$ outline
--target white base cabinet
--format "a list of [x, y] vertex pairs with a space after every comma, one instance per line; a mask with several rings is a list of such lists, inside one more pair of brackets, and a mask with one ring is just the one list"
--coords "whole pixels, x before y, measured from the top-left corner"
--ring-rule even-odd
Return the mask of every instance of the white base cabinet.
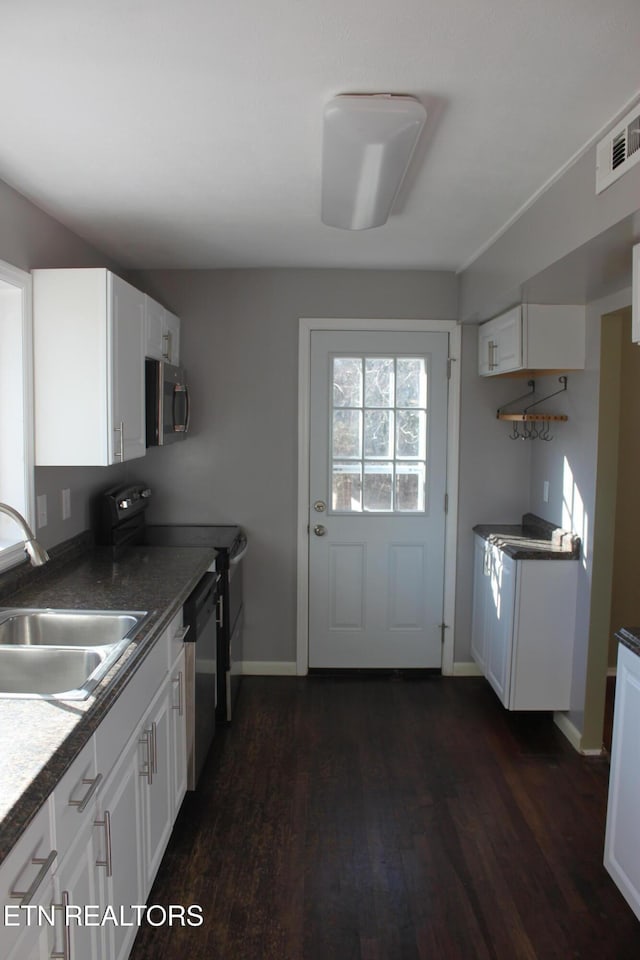
[[478, 329], [478, 367], [480, 376], [494, 376], [519, 372], [543, 374], [547, 372], [585, 369], [586, 324], [584, 307], [576, 305], [550, 305], [522, 304], [480, 325]]
[[640, 920], [640, 823], [638, 819], [640, 808], [640, 672], [640, 656], [620, 644], [618, 656], [613, 732], [605, 842], [604, 865], [636, 915]]
[[475, 534], [474, 582], [471, 649], [472, 655], [505, 707], [512, 710], [564, 710], [569, 709], [576, 606], [578, 562], [571, 560], [514, 560], [492, 543]]
[[[181, 610], [150, 652], [114, 706], [76, 758], [0, 868], [0, 891], [3, 903], [20, 907], [20, 898], [30, 891], [31, 903], [53, 912], [54, 924], [26, 925], [24, 912], [14, 911], [21, 921], [15, 925], [0, 924], [0, 956], [13, 960], [48, 960], [53, 955], [72, 960], [127, 960], [138, 929], [138, 918], [131, 908], [145, 904], [186, 790], [186, 737], [184, 647], [178, 640], [183, 622]], [[75, 919], [79, 910], [83, 922], [85, 906], [90, 908], [91, 920], [100, 919], [108, 909], [118, 921], [86, 924]], [[64, 922], [64, 905], [69, 906], [68, 923]]]

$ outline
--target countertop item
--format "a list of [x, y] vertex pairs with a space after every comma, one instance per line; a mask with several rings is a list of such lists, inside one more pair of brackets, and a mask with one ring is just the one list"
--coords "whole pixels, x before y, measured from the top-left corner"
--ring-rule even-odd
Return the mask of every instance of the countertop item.
[[640, 627], [622, 627], [615, 635], [616, 639], [635, 654], [640, 657]]
[[109, 548], [96, 548], [58, 566], [53, 563], [46, 575], [22, 579], [20, 588], [10, 594], [2, 593], [1, 606], [50, 608], [148, 610], [151, 615], [123, 655], [85, 701], [8, 700], [0, 698], [0, 755], [2, 762], [0, 781], [0, 863], [7, 854], [125, 687], [156, 641], [215, 558], [215, 550], [203, 547], [133, 547], [122, 560], [114, 562]]
[[475, 525], [472, 531], [496, 546], [508, 556], [516, 560], [546, 559], [557, 560], [578, 560], [580, 553], [580, 538], [570, 531], [563, 530], [531, 513], [523, 514], [521, 525], [509, 524]]

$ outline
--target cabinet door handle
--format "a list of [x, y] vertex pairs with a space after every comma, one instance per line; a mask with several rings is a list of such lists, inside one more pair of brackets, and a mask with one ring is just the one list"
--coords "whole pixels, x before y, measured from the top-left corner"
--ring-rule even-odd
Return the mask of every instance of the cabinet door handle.
[[111, 877], [113, 872], [112, 869], [112, 850], [111, 829], [110, 812], [105, 810], [103, 820], [94, 820], [94, 826], [103, 827], [105, 831], [105, 860], [96, 860], [96, 866], [102, 867], [106, 867], [106, 876]]
[[62, 910], [63, 914], [63, 947], [62, 952], [55, 951], [50, 954], [51, 960], [71, 960], [71, 926], [67, 921], [68, 909], [70, 900], [69, 891], [62, 891], [62, 903], [51, 905], [56, 909]]
[[162, 354], [163, 358], [167, 360], [171, 360], [172, 346], [172, 342], [171, 344], [172, 336], [170, 331], [162, 335], [162, 339], [165, 343], [166, 347]]
[[499, 365], [497, 359], [496, 359], [498, 347], [498, 343], [492, 340], [488, 340], [488, 367], [490, 371], [496, 369]]
[[82, 784], [86, 785], [90, 785], [84, 797], [80, 800], [74, 800], [70, 799], [68, 802], [69, 805], [77, 808], [78, 813], [84, 812], [90, 800], [96, 791], [103, 777], [103, 774], [99, 774], [94, 778], [82, 778]]
[[140, 771], [140, 776], [146, 776], [148, 785], [151, 785], [153, 781], [153, 759], [151, 742], [152, 730], [149, 729], [144, 731], [143, 736], [139, 739], [139, 743], [145, 745], [147, 753], [145, 763], [145, 769]]
[[178, 685], [178, 705], [172, 705], [172, 710], [178, 710], [179, 717], [182, 717], [184, 713], [183, 694], [183, 672], [179, 670], [178, 677], [173, 679], [173, 683]]
[[158, 771], [158, 762], [157, 739], [157, 724], [153, 720], [151, 729], [152, 753], [153, 774], [156, 774]]
[[113, 429], [120, 434], [120, 439], [119, 444], [120, 448], [119, 452], [114, 450], [114, 457], [119, 458], [121, 462], [124, 462], [124, 421], [120, 421], [119, 425]]
[[57, 850], [52, 850], [46, 859], [41, 858], [31, 857], [31, 863], [41, 867], [31, 884], [26, 891], [10, 890], [10, 896], [21, 901], [20, 906], [26, 906], [30, 904], [39, 887], [44, 880], [48, 872], [57, 856]]
[[224, 612], [223, 601], [224, 599], [222, 595], [218, 597], [217, 605], [218, 609], [216, 619], [216, 623], [219, 628], [222, 628], [224, 620]]

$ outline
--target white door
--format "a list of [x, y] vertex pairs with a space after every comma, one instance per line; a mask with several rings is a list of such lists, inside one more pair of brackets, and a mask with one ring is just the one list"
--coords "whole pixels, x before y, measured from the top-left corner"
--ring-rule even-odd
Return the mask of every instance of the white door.
[[311, 338], [309, 562], [309, 667], [314, 668], [440, 668], [442, 659], [445, 512], [449, 334], [445, 332], [388, 332], [312, 331]]

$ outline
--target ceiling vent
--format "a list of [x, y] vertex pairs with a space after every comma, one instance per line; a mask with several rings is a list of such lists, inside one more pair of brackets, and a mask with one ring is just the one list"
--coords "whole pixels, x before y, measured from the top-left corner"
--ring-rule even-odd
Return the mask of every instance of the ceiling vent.
[[599, 194], [640, 160], [640, 105], [638, 105], [608, 133], [606, 137], [598, 143], [596, 150], [596, 193]]

